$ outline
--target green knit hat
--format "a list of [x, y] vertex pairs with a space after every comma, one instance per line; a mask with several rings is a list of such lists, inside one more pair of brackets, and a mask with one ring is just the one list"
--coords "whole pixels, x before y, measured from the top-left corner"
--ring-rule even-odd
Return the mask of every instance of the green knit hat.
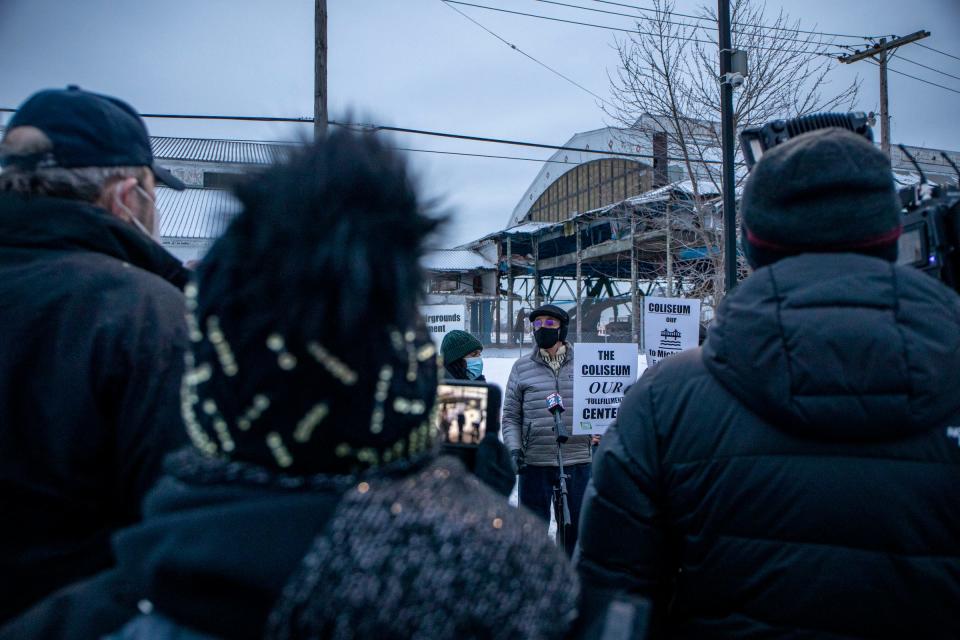
[[473, 351], [484, 348], [478, 339], [468, 332], [460, 330], [452, 330], [444, 336], [441, 345], [441, 351], [444, 363], [448, 364], [457, 361]]

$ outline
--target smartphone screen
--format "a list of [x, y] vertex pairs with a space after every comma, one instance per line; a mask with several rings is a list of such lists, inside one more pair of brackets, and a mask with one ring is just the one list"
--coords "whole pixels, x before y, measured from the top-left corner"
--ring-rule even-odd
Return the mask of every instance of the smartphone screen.
[[438, 385], [436, 420], [436, 425], [442, 444], [447, 447], [468, 448], [475, 448], [488, 432], [495, 433], [499, 431], [499, 388], [485, 383], [457, 382], [445, 382]]

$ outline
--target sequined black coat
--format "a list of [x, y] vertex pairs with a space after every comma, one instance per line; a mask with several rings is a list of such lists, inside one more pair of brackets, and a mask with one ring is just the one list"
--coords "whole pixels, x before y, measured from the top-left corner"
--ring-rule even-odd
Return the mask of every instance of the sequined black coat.
[[146, 611], [161, 615], [132, 624], [128, 637], [155, 640], [182, 637], [176, 633], [200, 633], [225, 638], [249, 639], [262, 638], [266, 618], [283, 586], [314, 539], [327, 523], [347, 483], [322, 481], [307, 485], [278, 481], [268, 473], [240, 464], [220, 464], [201, 458], [189, 448], [170, 457], [166, 464], [168, 472], [145, 498], [143, 522], [118, 534], [113, 542], [118, 564], [114, 569], [58, 592], [0, 630], [0, 639], [77, 640], [102, 637], [118, 631]]
[[178, 423], [180, 382], [186, 340], [180, 287], [187, 276], [179, 262], [134, 227], [93, 206], [76, 201], [2, 193], [0, 197], [0, 521], [0, 623], [61, 586], [110, 566], [110, 532], [139, 520], [141, 498], [159, 474], [163, 455], [186, 439]]
[[[442, 612], [445, 625], [457, 610], [465, 615], [463, 633], [426, 637], [559, 638], [571, 624], [577, 591], [576, 575], [533, 514], [514, 508], [450, 457], [411, 463], [407, 468], [366, 474], [361, 478], [342, 476], [287, 477], [241, 463], [221, 463], [185, 449], [167, 459], [168, 472], [146, 498], [144, 522], [115, 536], [117, 568], [59, 592], [0, 630], [0, 639], [73, 640], [108, 637], [112, 640], [153, 640], [260, 639], [267, 631], [272, 611], [271, 638], [289, 637], [289, 624], [315, 624], [317, 612], [334, 613], [348, 624], [373, 617], [368, 601], [353, 610], [347, 605], [358, 584], [386, 589], [378, 603], [395, 607], [378, 612], [404, 629]], [[328, 591], [335, 583], [345, 585], [335, 612], [327, 608]], [[331, 535], [338, 535], [334, 552], [315, 562], [317, 549], [327, 549]], [[471, 618], [470, 597], [486, 607], [484, 616]], [[503, 628], [499, 634], [486, 631], [497, 620]], [[510, 632], [513, 628], [535, 630], [520, 637]], [[315, 593], [316, 577], [329, 581]], [[404, 638], [386, 633], [358, 637]], [[523, 570], [533, 558], [537, 559], [535, 570]], [[342, 537], [350, 534], [349, 547]]]
[[651, 598], [664, 638], [960, 638], [960, 428], [960, 344], [960, 299], [929, 276], [873, 258], [853, 255], [806, 255], [782, 260], [756, 272], [723, 301], [703, 347], [666, 360], [648, 370], [627, 395], [616, 424], [603, 438], [581, 517], [579, 568], [590, 614], [601, 613], [612, 592], [625, 591]]

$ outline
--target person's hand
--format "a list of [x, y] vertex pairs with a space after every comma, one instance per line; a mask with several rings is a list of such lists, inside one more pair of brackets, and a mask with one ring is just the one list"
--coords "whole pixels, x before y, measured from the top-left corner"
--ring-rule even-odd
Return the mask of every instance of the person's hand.
[[598, 446], [601, 440], [601, 435], [592, 435], [591, 438], [591, 445], [595, 447], [596, 446]]
[[496, 433], [487, 433], [481, 441], [476, 451], [475, 465], [473, 471], [477, 477], [504, 497], [510, 496], [516, 480], [514, 464], [506, 447], [499, 439]]
[[519, 449], [513, 449], [510, 453], [513, 460], [517, 475], [522, 475], [526, 468], [523, 451]]

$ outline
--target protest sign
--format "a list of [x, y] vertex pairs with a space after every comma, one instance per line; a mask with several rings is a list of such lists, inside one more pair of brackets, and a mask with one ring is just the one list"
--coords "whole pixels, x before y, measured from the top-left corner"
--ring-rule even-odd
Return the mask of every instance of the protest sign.
[[644, 321], [644, 342], [648, 365], [652, 365], [683, 350], [698, 347], [699, 337], [700, 302], [696, 299], [652, 297], [645, 297], [643, 301]]
[[437, 305], [421, 305], [421, 312], [424, 316], [428, 330], [435, 343], [439, 346], [447, 332], [455, 330], [465, 330], [465, 307], [461, 304], [441, 304]]
[[614, 421], [626, 389], [637, 380], [638, 358], [638, 346], [631, 343], [579, 343], [574, 346], [575, 359], [574, 366], [573, 435], [603, 434]]

